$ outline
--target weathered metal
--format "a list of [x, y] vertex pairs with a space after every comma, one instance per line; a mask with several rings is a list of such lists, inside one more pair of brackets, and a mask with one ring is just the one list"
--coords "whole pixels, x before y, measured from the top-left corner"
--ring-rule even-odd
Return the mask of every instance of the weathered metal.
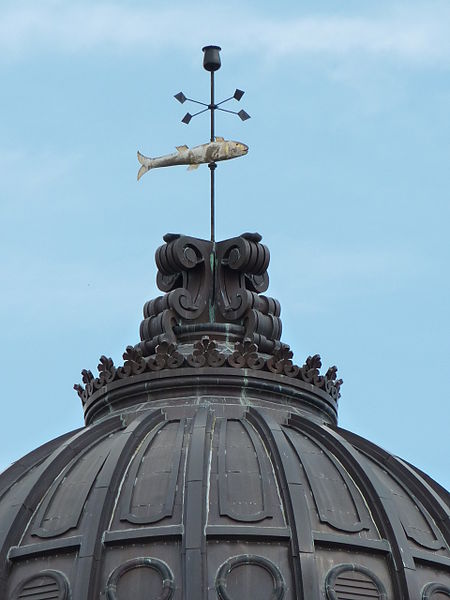
[[138, 180], [147, 172], [152, 169], [180, 165], [189, 165], [188, 170], [196, 169], [201, 164], [209, 163], [227, 160], [243, 156], [247, 154], [249, 146], [237, 141], [226, 140], [221, 137], [216, 137], [214, 141], [191, 148], [185, 145], [177, 146], [177, 152], [163, 156], [152, 158], [147, 157], [138, 152], [137, 153], [138, 160], [142, 166], [139, 169], [137, 177]]
[[216, 71], [221, 68], [221, 62], [220, 55], [221, 47], [214, 45], [210, 45], [202, 48], [203, 53], [204, 51], [203, 65], [206, 70], [211, 72]]
[[144, 320], [141, 324], [141, 348], [145, 356], [151, 354], [161, 341], [175, 342], [183, 340], [184, 331], [191, 335], [194, 328], [197, 338], [210, 333], [232, 341], [239, 341], [244, 338], [256, 343], [261, 352], [270, 352], [280, 347], [281, 325], [279, 302], [262, 294], [267, 290], [269, 282], [267, 271], [270, 258], [269, 250], [261, 241], [261, 236], [256, 233], [245, 233], [240, 236], [215, 243], [205, 240], [177, 234], [168, 234], [164, 237], [165, 243], [156, 250], [156, 262], [158, 267], [157, 286], [166, 294], [146, 303], [144, 307]]
[[[340, 383], [334, 365], [322, 376], [320, 355], [309, 356], [301, 367], [294, 363], [291, 348], [281, 341], [280, 304], [266, 295], [270, 254], [259, 234], [251, 233], [214, 243], [213, 208], [211, 241], [170, 233], [156, 253], [157, 282], [164, 295], [145, 303], [139, 344], [127, 347], [120, 367], [105, 355], [100, 358], [97, 377], [89, 370], [82, 370], [83, 385], [74, 386], [83, 403], [86, 426], [41, 446], [0, 474], [0, 600], [309, 600], [443, 600], [450, 597], [450, 495], [422, 472], [364, 439], [336, 426]], [[140, 175], [148, 169], [171, 165], [209, 163], [212, 179], [216, 162], [246, 153], [246, 146], [213, 138], [211, 143], [191, 150], [181, 146], [176, 154], [152, 159], [141, 156]], [[212, 73], [220, 67], [219, 47], [206, 47], [204, 67]], [[211, 101], [212, 128], [216, 105]], [[182, 103], [187, 99], [181, 92], [176, 98]]]
[[320, 376], [320, 356], [309, 356], [302, 367], [295, 366], [290, 348], [281, 342], [280, 304], [262, 294], [268, 286], [269, 253], [258, 234], [247, 234], [218, 243], [213, 256], [210, 241], [170, 234], [156, 253], [159, 286], [166, 294], [146, 304], [140, 344], [128, 346], [119, 367], [107, 356], [100, 357], [97, 378], [87, 369], [77, 390], [83, 401], [86, 427], [57, 439], [28, 454], [0, 475], [0, 598], [7, 600], [229, 600], [443, 600], [450, 595], [450, 499], [445, 490], [411, 465], [336, 425], [339, 385], [335, 366]]

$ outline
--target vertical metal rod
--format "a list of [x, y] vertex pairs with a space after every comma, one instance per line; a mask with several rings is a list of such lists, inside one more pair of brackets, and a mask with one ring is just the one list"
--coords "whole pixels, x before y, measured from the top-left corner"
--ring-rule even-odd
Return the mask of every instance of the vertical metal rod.
[[210, 100], [211, 122], [211, 126], [210, 141], [213, 142], [215, 138], [214, 124], [215, 109], [214, 78], [214, 71], [210, 71], [211, 93]]
[[[211, 242], [215, 243], [215, 173], [216, 163], [214, 162], [209, 163], [211, 183], [211, 210], [210, 208], [211, 216]], [[214, 71], [210, 71], [211, 93], [210, 102], [211, 124], [210, 141], [213, 142], [215, 141], [215, 111], [214, 88]]]
[[216, 162], [209, 163], [210, 173], [211, 199], [211, 242], [215, 242], [215, 174]]

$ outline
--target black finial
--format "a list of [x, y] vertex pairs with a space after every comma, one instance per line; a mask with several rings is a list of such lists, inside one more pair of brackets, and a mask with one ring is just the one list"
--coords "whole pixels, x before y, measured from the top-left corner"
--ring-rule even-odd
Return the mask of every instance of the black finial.
[[203, 63], [203, 67], [208, 71], [212, 72], [213, 71], [217, 71], [221, 66], [221, 61], [219, 53], [221, 49], [219, 46], [212, 45], [206, 46], [201, 49], [204, 53]]

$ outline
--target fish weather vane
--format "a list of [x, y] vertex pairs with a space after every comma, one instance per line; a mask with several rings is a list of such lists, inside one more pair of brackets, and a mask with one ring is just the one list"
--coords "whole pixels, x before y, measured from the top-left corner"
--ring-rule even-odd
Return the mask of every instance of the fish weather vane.
[[238, 115], [243, 122], [251, 117], [243, 109], [238, 112], [222, 108], [223, 104], [233, 99], [240, 101], [245, 92], [237, 88], [233, 95], [220, 102], [215, 102], [214, 74], [221, 66], [220, 47], [211, 45], [203, 48], [204, 55], [203, 62], [203, 67], [210, 72], [210, 100], [209, 104], [186, 97], [182, 91], [173, 96], [181, 103], [188, 101], [206, 107], [191, 115], [188, 111], [181, 121], [188, 125], [192, 118], [209, 110], [210, 114], [210, 142], [191, 148], [185, 145], [175, 147], [177, 152], [163, 156], [153, 158], [147, 157], [138, 152], [137, 156], [141, 166], [138, 172], [137, 179], [151, 169], [177, 165], [188, 165], [188, 170], [197, 169], [200, 164], [208, 164], [210, 171], [211, 217], [211, 241], [215, 242], [215, 171], [217, 162], [243, 156], [248, 153], [248, 146], [240, 142], [228, 140], [215, 136], [215, 110]]

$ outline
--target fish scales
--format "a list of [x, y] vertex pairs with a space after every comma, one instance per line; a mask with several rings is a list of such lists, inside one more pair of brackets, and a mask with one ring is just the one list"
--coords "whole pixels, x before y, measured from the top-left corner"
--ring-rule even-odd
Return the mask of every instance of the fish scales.
[[141, 166], [138, 173], [138, 179], [149, 170], [163, 167], [181, 165], [189, 165], [189, 169], [196, 168], [201, 164], [210, 163], [235, 158], [246, 155], [248, 151], [248, 146], [240, 142], [216, 138], [215, 141], [197, 146], [190, 149], [186, 146], [181, 146], [177, 147], [177, 152], [162, 156], [153, 158], [144, 156], [139, 151], [137, 154]]

